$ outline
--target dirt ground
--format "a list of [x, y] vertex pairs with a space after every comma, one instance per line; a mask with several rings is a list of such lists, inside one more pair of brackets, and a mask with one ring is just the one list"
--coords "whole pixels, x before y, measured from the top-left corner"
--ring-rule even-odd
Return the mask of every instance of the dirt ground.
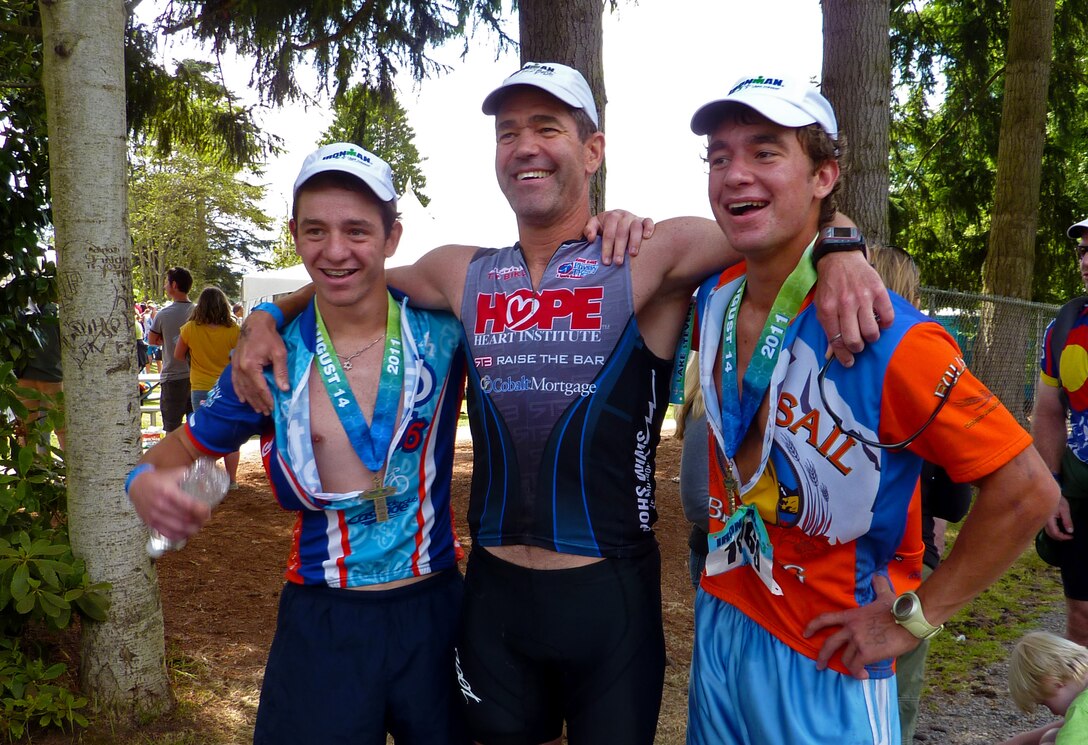
[[[165, 622], [168, 659], [179, 701], [177, 713], [130, 734], [115, 733], [107, 742], [146, 743], [244, 743], [250, 740], [264, 662], [272, 637], [293, 521], [271, 498], [255, 448], [244, 452], [239, 474], [240, 487], [218, 508], [209, 524], [181, 551], [165, 555], [157, 564]], [[683, 743], [688, 665], [691, 651], [694, 597], [686, 563], [688, 526], [681, 512], [678, 489], [680, 443], [666, 434], [658, 451], [658, 538], [663, 548], [662, 584], [668, 659], [665, 696], [657, 743]], [[465, 517], [471, 472], [471, 445], [458, 445], [453, 491], [458, 533], [470, 551]]]

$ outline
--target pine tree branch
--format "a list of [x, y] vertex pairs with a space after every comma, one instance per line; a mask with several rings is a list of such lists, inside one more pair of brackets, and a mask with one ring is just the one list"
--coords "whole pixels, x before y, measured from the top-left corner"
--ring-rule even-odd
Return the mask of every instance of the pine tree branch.
[[[207, 14], [201, 14], [195, 15], [174, 25], [159, 27], [163, 34], [169, 35], [193, 28], [202, 22]], [[228, 11], [237, 4], [236, 0], [228, 0], [216, 6], [210, 13], [219, 14]]]
[[290, 48], [296, 51], [308, 51], [334, 42], [338, 42], [354, 31], [364, 16], [373, 7], [373, 2], [366, 0], [359, 8], [340, 28], [337, 32], [328, 36], [322, 38], [316, 39], [304, 44], [299, 44], [291, 43]]
[[[926, 160], [943, 141], [949, 137], [958, 126], [966, 117], [979, 99], [986, 94], [990, 87], [1005, 70], [1005, 66], [1002, 66], [993, 73], [973, 99], [968, 103], [956, 118], [948, 127], [934, 142], [918, 161], [919, 168]], [[917, 167], [913, 173], [918, 174]]]

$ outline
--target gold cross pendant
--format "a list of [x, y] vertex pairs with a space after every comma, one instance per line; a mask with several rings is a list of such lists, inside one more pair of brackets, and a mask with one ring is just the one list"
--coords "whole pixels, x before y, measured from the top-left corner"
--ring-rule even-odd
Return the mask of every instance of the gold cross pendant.
[[386, 522], [389, 518], [387, 498], [396, 494], [396, 488], [383, 485], [384, 477], [384, 471], [374, 474], [374, 483], [382, 485], [362, 492], [361, 497], [366, 500], [372, 501], [374, 506], [377, 522]]

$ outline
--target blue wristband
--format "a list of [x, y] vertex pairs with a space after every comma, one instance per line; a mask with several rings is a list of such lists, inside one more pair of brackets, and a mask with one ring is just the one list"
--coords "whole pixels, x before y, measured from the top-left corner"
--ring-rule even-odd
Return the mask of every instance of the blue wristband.
[[251, 311], [262, 311], [271, 315], [275, 321], [277, 331], [282, 331], [287, 322], [281, 309], [272, 302], [262, 302], [253, 307]]
[[140, 474], [155, 470], [155, 466], [150, 463], [141, 463], [134, 467], [129, 473], [126, 479], [124, 489], [125, 487], [126, 496], [128, 494], [132, 483]]

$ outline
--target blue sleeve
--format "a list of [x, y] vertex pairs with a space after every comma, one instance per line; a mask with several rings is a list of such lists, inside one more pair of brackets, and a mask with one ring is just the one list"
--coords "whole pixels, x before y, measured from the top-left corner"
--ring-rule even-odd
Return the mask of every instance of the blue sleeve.
[[1057, 319], [1053, 319], [1045, 329], [1040, 362], [1040, 369], [1043, 374], [1055, 379], [1060, 377], [1057, 363], [1058, 357], [1056, 357], [1051, 349], [1051, 343], [1054, 329]]
[[199, 448], [210, 453], [223, 454], [233, 452], [254, 435], [260, 433], [271, 425], [271, 418], [256, 411], [249, 405], [239, 401], [231, 381], [231, 365], [227, 365], [205, 401], [189, 418], [187, 428], [190, 436]]

